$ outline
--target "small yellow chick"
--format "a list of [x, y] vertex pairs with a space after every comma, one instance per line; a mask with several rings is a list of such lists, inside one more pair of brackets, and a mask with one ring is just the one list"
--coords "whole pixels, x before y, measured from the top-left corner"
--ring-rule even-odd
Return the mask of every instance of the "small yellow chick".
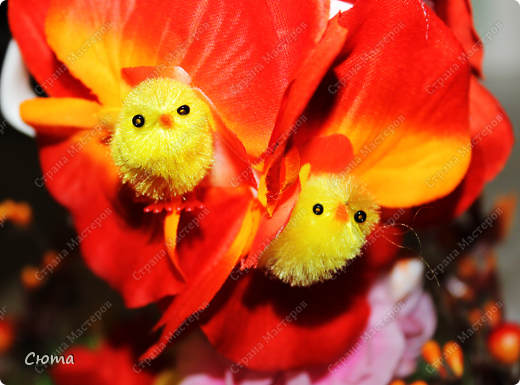
[[270, 244], [259, 259], [259, 265], [264, 267], [281, 280], [294, 286], [308, 286], [332, 278], [334, 273], [346, 265], [348, 261], [360, 254], [368, 236], [380, 219], [379, 207], [360, 181], [351, 175], [343, 176], [324, 174], [312, 177], [302, 189], [287, 226]]
[[128, 95], [124, 101], [111, 143], [114, 162], [119, 168], [123, 183], [130, 183], [138, 193], [157, 201], [167, 201], [192, 191], [207, 174], [213, 163], [213, 140], [210, 122], [211, 112], [206, 102], [200, 98], [193, 88], [188, 85], [173, 79], [160, 77], [146, 80], [135, 87]]

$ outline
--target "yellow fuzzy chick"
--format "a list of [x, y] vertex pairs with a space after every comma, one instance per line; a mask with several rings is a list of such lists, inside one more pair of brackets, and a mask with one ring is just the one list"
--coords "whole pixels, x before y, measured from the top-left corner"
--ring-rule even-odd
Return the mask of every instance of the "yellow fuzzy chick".
[[192, 191], [195, 187], [208, 173], [213, 163], [213, 142], [210, 121], [210, 109], [206, 102], [200, 98], [193, 88], [188, 85], [173, 79], [160, 77], [146, 80], [135, 87], [128, 95], [124, 101], [111, 143], [113, 160], [119, 168], [124, 183], [130, 183], [138, 193], [157, 201], [167, 201]]
[[308, 286], [332, 278], [334, 273], [346, 265], [348, 261], [360, 254], [368, 236], [380, 219], [379, 207], [371, 196], [354, 176], [343, 176], [324, 174], [312, 177], [302, 189], [287, 226], [269, 245], [260, 258], [259, 265], [264, 267], [281, 280], [294, 286]]

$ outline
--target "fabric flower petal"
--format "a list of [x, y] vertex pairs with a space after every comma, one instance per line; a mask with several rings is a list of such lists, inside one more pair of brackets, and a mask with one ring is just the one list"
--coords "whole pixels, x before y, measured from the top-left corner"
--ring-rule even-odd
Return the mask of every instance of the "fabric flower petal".
[[163, 222], [159, 216], [142, 212], [144, 205], [134, 203], [134, 193], [121, 186], [117, 170], [111, 161], [107, 146], [102, 143], [100, 132], [84, 131], [78, 133], [69, 139], [58, 142], [50, 141], [45, 137], [40, 138], [41, 147], [40, 156], [44, 177], [36, 182], [41, 186], [45, 185], [55, 198], [71, 212], [78, 235], [77, 239], [71, 241], [71, 249], [79, 244], [88, 266], [99, 276], [106, 280], [109, 284], [122, 293], [127, 306], [132, 307], [142, 306], [178, 292], [184, 287], [183, 280], [169, 259], [162, 231]]
[[309, 162], [311, 166], [311, 173], [340, 173], [344, 171], [353, 158], [353, 151], [351, 143], [345, 135], [338, 134], [327, 136], [314, 138], [298, 147], [301, 166]]
[[47, 43], [44, 28], [44, 23], [51, 0], [14, 0], [9, 2], [9, 19], [10, 29], [21, 50], [24, 61], [30, 72], [39, 84], [35, 89], [40, 95], [44, 92], [50, 96], [61, 97], [79, 97], [92, 100], [96, 100], [95, 96], [77, 79], [72, 76], [65, 65], [58, 60]]
[[72, 98], [36, 98], [24, 102], [20, 107], [20, 114], [23, 120], [35, 128], [38, 133], [52, 136], [55, 138], [66, 138], [81, 130], [90, 130], [97, 126], [100, 122], [98, 116], [102, 107], [98, 103], [84, 99]]
[[171, 340], [177, 336], [172, 333], [177, 331], [182, 322], [197, 311], [204, 311], [233, 269], [242, 254], [245, 245], [251, 234], [253, 224], [251, 212], [252, 196], [248, 188], [232, 189], [220, 189], [214, 188], [206, 190], [203, 199], [205, 207], [197, 216], [186, 215], [179, 225], [176, 234], [172, 234], [166, 237], [176, 237], [178, 241], [177, 246], [178, 259], [182, 273], [186, 278], [186, 289], [177, 295], [173, 300], [159, 322], [158, 326], [165, 325], [160, 342], [150, 348], [143, 357], [150, 355], [154, 358], [156, 349], [165, 338]]
[[301, 190], [301, 185], [298, 181], [283, 193], [278, 205], [272, 216], [269, 216], [267, 212], [264, 212], [259, 225], [258, 230], [254, 238], [248, 255], [242, 264], [241, 268], [249, 268], [256, 267], [258, 263], [258, 259], [262, 253], [272, 240], [284, 229], [288, 222], [292, 211], [296, 203], [299, 194]]
[[434, 10], [438, 17], [445, 22], [447, 26], [451, 29], [457, 38], [462, 44], [472, 66], [478, 76], [482, 76], [483, 45], [473, 23], [472, 9], [470, 0], [434, 0]]
[[[391, 2], [358, 0], [352, 8], [340, 16], [340, 22], [349, 32], [343, 51], [334, 67], [327, 75], [304, 113], [310, 119], [297, 134], [304, 142], [309, 136], [342, 133], [352, 142], [356, 161], [350, 170], [368, 184], [382, 206], [389, 207], [406, 207], [427, 202], [446, 195], [456, 187], [466, 173], [470, 160], [468, 156], [453, 167], [443, 180], [431, 189], [424, 181], [447, 165], [458, 151], [470, 138], [468, 115], [469, 64], [458, 60], [462, 47], [450, 30], [421, 2]], [[445, 79], [442, 87], [435, 81]]]
[[338, 23], [338, 17], [334, 17], [329, 23], [323, 36], [314, 49], [300, 62], [282, 99], [282, 106], [269, 142], [266, 164], [266, 183], [268, 212], [272, 214], [282, 191], [286, 187], [279, 175], [284, 162], [281, 158], [285, 153], [287, 141], [303, 122], [307, 122], [308, 118], [303, 112], [307, 104], [318, 87], [321, 79], [327, 71], [330, 65], [334, 62], [344, 43], [348, 31]]
[[[265, 276], [265, 272], [254, 269], [247, 271], [233, 273], [213, 301], [205, 314], [202, 328], [212, 344], [219, 352], [236, 363], [233, 369], [238, 370], [245, 368], [267, 371], [300, 368], [330, 362], [353, 345], [365, 326], [370, 311], [366, 299], [366, 292], [369, 282], [363, 274], [364, 264], [361, 259], [352, 265], [347, 272], [338, 275], [337, 279], [309, 288], [295, 288]], [[339, 297], [338, 293], [349, 293]]]
[[138, 367], [135, 369], [136, 358], [134, 357], [130, 348], [123, 346], [117, 347], [104, 343], [94, 351], [83, 347], [74, 347], [69, 351], [66, 352], [66, 356], [70, 355], [74, 355], [74, 365], [70, 364], [58, 364], [52, 367], [51, 374], [54, 381], [57, 385], [90, 385], [94, 384], [99, 385], [113, 385], [117, 383], [128, 385], [151, 385], [155, 383], [154, 376]]
[[[105, 2], [98, 0], [91, 2], [55, 0], [50, 5], [46, 26], [49, 43], [59, 58], [67, 64], [72, 72], [94, 91], [103, 105], [119, 106], [121, 102], [119, 90], [121, 68], [144, 66], [181, 66], [191, 76], [194, 86], [199, 88], [212, 100], [226, 124], [239, 138], [254, 157], [260, 155], [266, 148], [284, 90], [302, 52], [317, 41], [323, 32], [327, 20], [328, 2], [315, 0], [304, 3], [296, 2], [281, 3], [271, 0], [266, 0], [252, 4], [237, 1], [217, 2], [200, 1], [188, 4], [175, 0], [163, 1], [155, 0], [144, 3]], [[182, 17], [176, 17], [176, 12], [155, 12], [156, 9], [180, 10]]]
[[[514, 135], [512, 125], [507, 115], [496, 99], [482, 86], [475, 76], [473, 75], [470, 88], [470, 122], [472, 138], [454, 155], [459, 158], [468, 157], [471, 150], [471, 162], [467, 173], [461, 184], [451, 193], [446, 197], [428, 204], [433, 210], [423, 210], [417, 217], [417, 222], [421, 225], [431, 225], [435, 223], [444, 222], [456, 218], [469, 208], [481, 193], [486, 183], [492, 180], [502, 169], [505, 165], [514, 145]], [[431, 184], [436, 183], [437, 178], [433, 177], [426, 181]]]

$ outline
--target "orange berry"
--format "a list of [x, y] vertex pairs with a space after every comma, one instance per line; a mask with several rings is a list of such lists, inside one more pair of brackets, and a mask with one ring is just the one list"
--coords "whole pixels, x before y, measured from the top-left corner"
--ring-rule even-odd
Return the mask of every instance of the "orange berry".
[[39, 270], [36, 268], [32, 266], [27, 266], [25, 267], [24, 267], [21, 273], [21, 279], [23, 284], [25, 288], [29, 289], [33, 289], [39, 286], [43, 283], [43, 280], [39, 280], [36, 275], [36, 274]]
[[464, 363], [463, 352], [460, 346], [456, 342], [450, 341], [444, 345], [443, 353], [446, 358], [447, 363], [452, 370], [456, 377], [458, 378], [462, 377], [464, 370]]
[[5, 320], [0, 320], [0, 354], [4, 353], [11, 347], [14, 340], [14, 329], [12, 325], [9, 321]]
[[511, 365], [517, 363], [520, 357], [520, 326], [514, 323], [503, 323], [493, 329], [488, 338], [487, 344], [489, 352], [493, 358], [502, 363]]
[[501, 309], [497, 307], [496, 302], [490, 301], [489, 301], [484, 304], [483, 310], [489, 321], [488, 322], [491, 328], [492, 328], [500, 324], [502, 320], [502, 316]]
[[428, 385], [425, 381], [419, 380], [421, 381], [416, 381], [409, 385]]
[[478, 270], [477, 266], [475, 262], [471, 256], [465, 256], [459, 260], [457, 266], [457, 272], [460, 279], [465, 280], [470, 280], [478, 275]]
[[441, 349], [438, 343], [434, 340], [430, 340], [423, 345], [422, 350], [422, 355], [424, 360], [435, 369], [443, 376], [447, 374], [443, 366], [443, 360], [441, 354]]
[[49, 264], [53, 265], [52, 264], [52, 263], [57, 256], [59, 254], [53, 250], [48, 250], [44, 255], [42, 261], [42, 267], [44, 267]]
[[482, 314], [481, 310], [478, 308], [476, 307], [472, 309], [471, 310], [468, 315], [468, 319], [470, 323], [470, 324], [474, 324], [476, 322], [481, 318]]
[[402, 380], [396, 380], [392, 381], [389, 385], [406, 385], [406, 383]]
[[17, 203], [10, 200], [6, 200], [0, 204], [0, 211], [1, 221], [9, 220], [13, 222], [15, 225], [25, 227], [31, 223], [32, 219], [32, 210], [29, 204], [25, 203]]

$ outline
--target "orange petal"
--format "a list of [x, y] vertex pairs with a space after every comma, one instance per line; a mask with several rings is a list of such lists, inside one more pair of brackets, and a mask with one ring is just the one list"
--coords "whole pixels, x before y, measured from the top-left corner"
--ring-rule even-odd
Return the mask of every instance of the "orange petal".
[[215, 164], [209, 176], [208, 180], [210, 184], [216, 187], [236, 187], [242, 185], [248, 185], [254, 188], [258, 187], [248, 156], [246, 149], [241, 141], [234, 132], [230, 131], [223, 121], [218, 111], [208, 97], [199, 89], [193, 89], [203, 101], [205, 100], [211, 111], [211, 125], [214, 130], [213, 134], [215, 151]]
[[311, 99], [320, 82], [342, 48], [348, 31], [338, 24], [338, 16], [329, 22], [324, 35], [314, 50], [310, 52], [306, 58], [302, 59], [289, 86], [285, 92], [275, 126], [269, 142], [269, 146], [265, 154], [269, 156], [266, 162], [266, 181], [268, 212], [272, 213], [280, 196], [283, 180], [280, 179], [280, 169], [283, 165], [282, 157], [288, 140], [309, 118], [303, 113], [307, 104]]
[[285, 156], [282, 165], [282, 169], [281, 171], [283, 176], [282, 191], [286, 190], [289, 187], [295, 182], [298, 177], [300, 169], [300, 160], [299, 153], [296, 147], [292, 147]]
[[[22, 119], [28, 124], [34, 127], [39, 134], [51, 135], [61, 137], [67, 137], [75, 133], [79, 130], [92, 129], [101, 123], [97, 115], [100, 113], [101, 107], [98, 103], [82, 99], [68, 98], [37, 98], [26, 101], [21, 105], [20, 112]], [[110, 116], [109, 120], [113, 120]]]
[[[135, 193], [128, 187], [122, 185], [115, 166], [111, 160], [109, 149], [102, 140], [104, 132], [81, 131], [66, 140], [56, 141], [40, 140], [40, 160], [44, 176], [36, 182], [38, 186], [45, 185], [54, 198], [70, 212], [73, 218], [76, 231], [79, 235], [84, 232], [80, 247], [86, 263], [93, 272], [121, 293], [127, 307], [140, 307], [176, 294], [184, 288], [185, 284], [168, 257], [167, 249], [163, 235], [163, 221], [160, 215], [142, 213], [144, 206], [135, 202]], [[95, 223], [102, 219], [101, 227]]]
[[[176, 210], [172, 212], [167, 214], [165, 219], [164, 230], [167, 249], [169, 257], [173, 264], [180, 274], [185, 281], [186, 279], [181, 269], [176, 249], [177, 237], [177, 233], [181, 212]], [[172, 204], [175, 205], [175, 203]]]

